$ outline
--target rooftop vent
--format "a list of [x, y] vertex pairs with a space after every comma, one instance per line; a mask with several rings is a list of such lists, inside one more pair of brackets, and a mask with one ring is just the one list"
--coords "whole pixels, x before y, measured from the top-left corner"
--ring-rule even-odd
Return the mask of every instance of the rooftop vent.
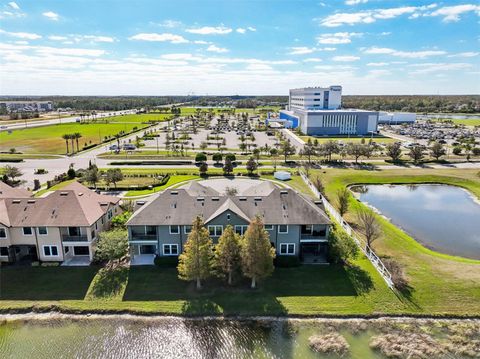
[[31, 199], [27, 200], [28, 205], [29, 204], [32, 204], [36, 202], [34, 199]]
[[60, 195], [63, 196], [67, 196], [68, 194], [68, 192], [60, 192]]
[[239, 197], [239, 200], [242, 201], [247, 201], [247, 197]]
[[173, 209], [177, 208], [177, 204], [176, 203], [172, 203], [171, 206], [171, 208], [175, 208]]
[[170, 194], [173, 195], [178, 195], [178, 191], [171, 191]]
[[108, 202], [100, 202], [100, 206], [107, 206], [108, 204]]
[[262, 197], [254, 197], [254, 201], [262, 201]]
[[281, 190], [280, 193], [281, 195], [285, 195], [289, 193], [288, 192], [287, 190]]
[[199, 202], [204, 201], [205, 198], [203, 197], [197, 197], [197, 201], [201, 201]]
[[17, 199], [15, 199], [11, 201], [13, 202], [11, 203], [19, 204], [17, 203], [21, 203], [21, 200]]
[[79, 196], [83, 196], [83, 192], [79, 192], [78, 195]]
[[212, 197], [212, 201], [219, 201], [219, 197]]

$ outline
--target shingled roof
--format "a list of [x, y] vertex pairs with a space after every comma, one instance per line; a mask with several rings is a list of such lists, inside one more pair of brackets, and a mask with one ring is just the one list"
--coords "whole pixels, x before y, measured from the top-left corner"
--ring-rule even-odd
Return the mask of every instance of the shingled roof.
[[0, 181], [0, 199], [5, 198], [27, 198], [32, 196], [32, 193], [25, 189], [12, 187], [2, 181]]
[[[163, 192], [151, 202], [145, 205], [129, 219], [127, 225], [190, 225], [196, 216], [201, 215], [207, 223], [226, 211], [231, 211], [247, 222], [257, 215], [262, 216], [265, 224], [329, 224], [330, 220], [323, 210], [310, 200], [291, 189], [280, 189], [274, 185], [266, 195], [248, 195], [242, 194], [234, 196], [220, 195], [211, 196], [209, 195], [193, 196], [184, 188], [170, 189]], [[264, 191], [267, 186], [260, 184]], [[249, 193], [259, 193], [252, 189]]]

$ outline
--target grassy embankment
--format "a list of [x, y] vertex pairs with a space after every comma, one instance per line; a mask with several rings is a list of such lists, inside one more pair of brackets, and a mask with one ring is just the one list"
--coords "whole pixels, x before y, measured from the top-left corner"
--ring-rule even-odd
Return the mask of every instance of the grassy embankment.
[[[106, 272], [96, 267], [78, 268], [46, 268], [40, 267], [2, 268], [0, 274], [0, 310], [12, 309], [25, 310], [34, 308], [47, 310], [53, 308], [69, 311], [100, 311], [197, 315], [203, 314], [248, 315], [373, 315], [382, 314], [463, 315], [478, 316], [480, 312], [480, 262], [436, 253], [424, 248], [407, 235], [386, 221], [380, 220], [385, 233], [385, 237], [374, 244], [379, 254], [395, 256], [405, 267], [412, 287], [410, 292], [398, 296], [388, 289], [373, 267], [364, 257], [360, 257], [350, 266], [304, 266], [296, 268], [277, 268], [272, 277], [261, 283], [259, 289], [252, 291], [244, 281], [233, 288], [222, 285], [216, 280], [209, 280], [201, 292], [195, 291], [192, 284], [178, 281], [175, 268], [149, 267], [137, 267]], [[443, 183], [461, 186], [480, 197], [480, 181], [473, 170], [402, 170], [362, 171], [334, 169], [316, 172], [323, 177], [327, 194], [333, 198], [336, 189], [354, 183]], [[300, 190], [305, 190], [305, 186], [297, 176], [289, 184]], [[352, 199], [352, 207], [361, 205]], [[347, 214], [348, 221], [353, 221], [354, 217]]]
[[19, 152], [30, 154], [65, 154], [66, 150], [66, 141], [62, 139], [62, 135], [78, 132], [83, 136], [79, 140], [79, 146], [81, 150], [85, 144], [99, 143], [107, 136], [113, 136], [121, 131], [130, 132], [135, 126], [139, 129], [146, 127], [139, 123], [113, 123], [90, 123], [86, 124], [72, 123], [30, 128], [25, 129], [15, 130], [10, 134], [6, 131], [0, 133], [0, 151], [9, 151], [10, 148], [14, 148]]

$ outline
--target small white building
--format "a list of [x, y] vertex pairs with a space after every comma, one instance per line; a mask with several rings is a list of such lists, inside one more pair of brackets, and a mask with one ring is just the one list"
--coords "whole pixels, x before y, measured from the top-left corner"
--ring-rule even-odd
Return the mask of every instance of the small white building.
[[286, 171], [278, 171], [274, 172], [274, 178], [283, 181], [290, 180], [291, 178], [291, 173]]
[[416, 113], [394, 112], [380, 112], [378, 118], [378, 123], [381, 124], [388, 124], [392, 125], [406, 123], [415, 123], [416, 121]]

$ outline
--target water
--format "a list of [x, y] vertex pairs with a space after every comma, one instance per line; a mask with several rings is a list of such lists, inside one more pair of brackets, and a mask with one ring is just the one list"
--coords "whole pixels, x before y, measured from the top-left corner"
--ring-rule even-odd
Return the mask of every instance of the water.
[[480, 204], [469, 192], [454, 186], [421, 184], [423, 185], [376, 185], [356, 186], [352, 187], [353, 192], [358, 193], [360, 200], [376, 208], [396, 225], [400, 227], [425, 246], [440, 252], [475, 259], [480, 259]]

